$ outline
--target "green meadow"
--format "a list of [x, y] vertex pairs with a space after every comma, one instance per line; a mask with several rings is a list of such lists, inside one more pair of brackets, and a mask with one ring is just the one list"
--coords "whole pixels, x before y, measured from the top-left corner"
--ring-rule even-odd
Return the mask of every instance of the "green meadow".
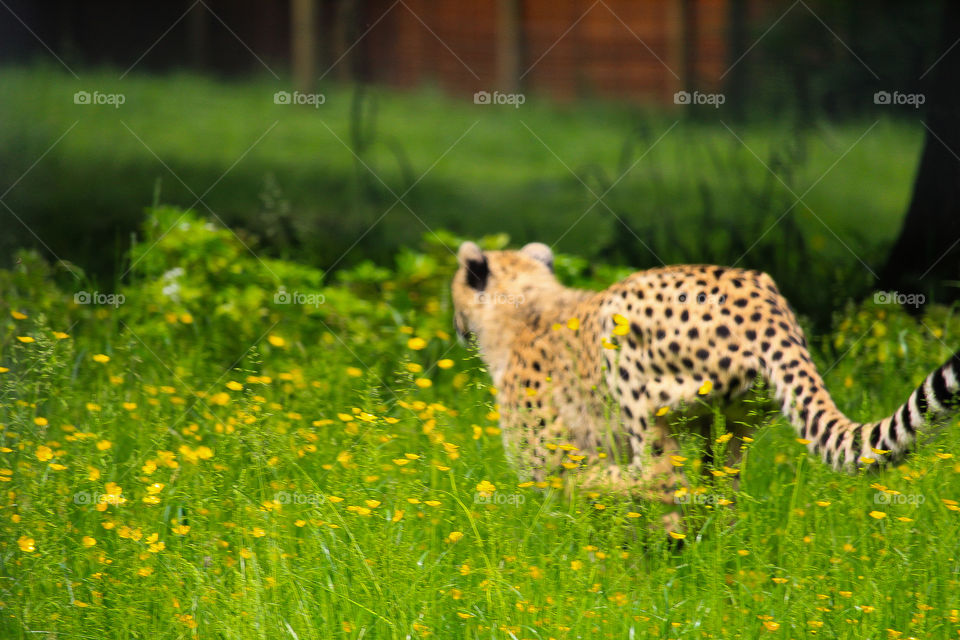
[[[732, 263], [771, 272], [795, 306], [825, 327], [836, 301], [865, 294], [897, 231], [908, 201], [924, 131], [920, 124], [882, 110], [839, 121], [805, 121], [787, 109], [741, 123], [725, 108], [684, 112], [605, 102], [558, 104], [531, 93], [522, 107], [475, 105], [471, 96], [450, 96], [428, 88], [406, 93], [376, 87], [320, 86], [324, 101], [318, 107], [274, 103], [274, 93], [291, 87], [272, 78], [216, 79], [188, 73], [122, 75], [122, 70], [84, 70], [77, 79], [53, 67], [8, 66], [0, 74], [0, 168], [7, 233], [0, 235], [0, 250], [6, 255], [25, 245], [83, 265], [102, 278], [114, 275], [145, 219], [144, 209], [159, 202], [186, 208], [246, 233], [245, 240], [260, 254], [290, 259], [325, 270], [351, 268], [368, 259], [388, 267], [396, 254], [432, 231], [447, 230], [468, 238], [506, 232], [516, 245], [537, 240], [590, 262], [643, 268], [682, 262]], [[120, 106], [74, 103], [77, 91], [124, 96]]]
[[[730, 446], [720, 416], [710, 440], [685, 437], [682, 465], [693, 486], [677, 500], [687, 526], [671, 538], [658, 528], [663, 507], [565, 491], [559, 478], [537, 485], [520, 479], [503, 456], [496, 395], [478, 357], [452, 334], [449, 286], [458, 236], [424, 233], [380, 262], [359, 261], [329, 274], [305, 263], [253, 254], [233, 233], [211, 222], [208, 210], [148, 209], [123, 265], [131, 267], [122, 283], [104, 286], [73, 265], [49, 262], [30, 251], [18, 252], [0, 282], [0, 638], [218, 638], [222, 639], [439, 638], [947, 638], [960, 632], [960, 436], [955, 419], [898, 467], [847, 476], [812, 460], [784, 420], [755, 411], [758, 428], [737, 467], [698, 467], [698, 455]], [[885, 416], [959, 344], [960, 321], [950, 309], [929, 304], [919, 319], [872, 300], [833, 310], [827, 331], [811, 336], [814, 357], [839, 405], [855, 420]], [[604, 288], [624, 272], [560, 254], [557, 273], [568, 284]], [[175, 159], [195, 122], [157, 139], [137, 115], [164, 106], [166, 95], [124, 117], [154, 143], [160, 156]], [[190, 146], [191, 157], [216, 177], [219, 156], [234, 156], [250, 140], [239, 135], [221, 147]], [[119, 138], [115, 159], [141, 157], [142, 146], [122, 131], [104, 133], [100, 144]], [[284, 167], [285, 150], [277, 139], [257, 152]], [[85, 144], [64, 139], [60, 162], [78, 158]], [[63, 177], [78, 181], [108, 159], [101, 157]], [[271, 120], [274, 105], [249, 98], [249, 109]], [[476, 169], [524, 181], [510, 172], [506, 162]], [[461, 125], [448, 124], [436, 134], [438, 146], [457, 134]], [[485, 131], [464, 148], [497, 146]], [[576, 151], [560, 138], [549, 137], [563, 157]], [[486, 237], [489, 249], [506, 244], [507, 237]], [[50, 132], [72, 116], [52, 114]], [[317, 162], [349, 164], [349, 160], [320, 155]], [[61, 198], [51, 191], [22, 197]], [[599, 144], [585, 154], [610, 154]], [[422, 168], [436, 149], [415, 160]], [[542, 171], [558, 172], [547, 157]], [[287, 122], [279, 139], [297, 129]]]

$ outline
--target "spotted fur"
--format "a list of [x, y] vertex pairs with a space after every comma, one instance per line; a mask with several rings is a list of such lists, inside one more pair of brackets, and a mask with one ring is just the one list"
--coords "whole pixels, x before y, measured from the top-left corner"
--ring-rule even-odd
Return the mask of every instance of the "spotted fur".
[[813, 454], [837, 468], [850, 470], [876, 461], [876, 467], [902, 456], [915, 443], [918, 430], [949, 413], [960, 391], [960, 352], [930, 374], [893, 415], [877, 422], [856, 423], [838, 410], [810, 357], [805, 337], [788, 303], [767, 274], [750, 270], [701, 265], [674, 266], [639, 272], [600, 292], [564, 288], [553, 275], [550, 248], [536, 243], [517, 251], [482, 251], [473, 243], [464, 243], [459, 252], [460, 268], [452, 284], [457, 332], [476, 335], [481, 354], [500, 392], [501, 420], [507, 450], [516, 462], [538, 479], [568, 467], [594, 462], [590, 484], [612, 486], [665, 498], [681, 481], [668, 459], [679, 448], [662, 413], [694, 405], [703, 396], [730, 402], [748, 393], [761, 378], [771, 387], [779, 406]]

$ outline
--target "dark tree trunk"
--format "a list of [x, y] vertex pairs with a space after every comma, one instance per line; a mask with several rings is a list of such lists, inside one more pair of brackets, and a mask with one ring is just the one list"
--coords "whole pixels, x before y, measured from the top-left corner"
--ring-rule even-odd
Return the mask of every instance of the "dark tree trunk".
[[907, 294], [924, 293], [930, 301], [947, 302], [960, 299], [960, 220], [960, 81], [960, 43], [960, 1], [944, 0], [942, 30], [937, 56], [947, 52], [924, 80], [928, 82], [926, 92], [926, 136], [911, 201], [902, 229], [879, 276], [878, 288]]

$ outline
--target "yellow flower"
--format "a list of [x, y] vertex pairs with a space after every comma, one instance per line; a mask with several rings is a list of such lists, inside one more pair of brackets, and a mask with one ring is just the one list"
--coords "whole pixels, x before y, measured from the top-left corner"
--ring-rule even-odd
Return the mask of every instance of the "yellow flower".
[[455, 543], [463, 538], [464, 534], [459, 531], [452, 531], [447, 538], [447, 542], [451, 543]]
[[138, 575], [142, 577], [147, 577], [153, 574], [154, 569], [148, 566], [147, 567], [143, 567], [138, 570]]
[[613, 330], [613, 334], [619, 336], [623, 336], [627, 335], [630, 331], [629, 325], [623, 324], [617, 324]]
[[96, 448], [101, 451], [109, 450], [112, 446], [112, 443], [108, 440], [101, 440], [96, 443]]
[[82, 539], [83, 546], [88, 547], [92, 547], [97, 544], [97, 540], [90, 536], [84, 536]]
[[110, 357], [104, 354], [96, 354], [91, 357], [95, 362], [102, 363], [106, 363], [110, 361]]
[[778, 584], [784, 584], [788, 582], [788, 579], [780, 577], [773, 577], [772, 580], [773, 581]]
[[443, 504], [439, 501], [435, 500], [428, 500], [423, 502], [425, 504], [432, 507], [437, 507]]
[[656, 415], [657, 416], [663, 416], [669, 411], [669, 407], [664, 406], [657, 410]]
[[685, 534], [672, 531], [670, 531], [669, 534], [672, 538], [679, 540], [683, 539], [687, 536]]
[[815, 504], [821, 507], [826, 507], [830, 505], [831, 503], [830, 501], [820, 500], [821, 501], [816, 501], [816, 503]]
[[879, 511], [872, 511], [868, 514], [873, 518], [879, 520], [886, 518], [887, 514], [883, 512]]
[[172, 530], [174, 534], [185, 536], [190, 531], [190, 526], [182, 524], [173, 527]]
[[713, 383], [709, 380], [705, 380], [698, 390], [698, 395], [705, 395], [710, 393], [713, 388]]
[[454, 361], [451, 359], [445, 359], [438, 360], [437, 366], [442, 369], [448, 369], [454, 367]]
[[31, 553], [36, 550], [35, 541], [34, 539], [27, 536], [21, 536], [18, 540], [18, 545], [21, 550], [26, 553]]
[[132, 411], [136, 410], [138, 406], [137, 403], [133, 402], [125, 402], [121, 404], [123, 408], [128, 411]]
[[419, 378], [414, 382], [417, 386], [423, 389], [430, 388], [432, 385], [432, 380], [425, 378]]
[[359, 368], [350, 366], [346, 368], [346, 374], [350, 377], [355, 377], [355, 378], [363, 376], [363, 371]]
[[570, 318], [566, 324], [567, 328], [573, 331], [577, 331], [580, 327], [580, 323], [579, 319], [575, 318]]
[[266, 536], [266, 534], [265, 530], [259, 527], [254, 527], [251, 531], [251, 535], [258, 538]]
[[235, 381], [230, 381], [226, 383], [226, 387], [231, 390], [236, 391], [242, 390], [244, 386], [240, 383]]
[[631, 518], [637, 518], [641, 517], [641, 513], [631, 511], [626, 514], [626, 517]]
[[343, 502], [344, 498], [337, 496], [328, 496], [327, 500], [330, 502], [335, 503]]
[[10, 313], [13, 319], [20, 320], [26, 319], [28, 317], [27, 315], [13, 309]]
[[737, 551], [738, 555], [743, 556], [748, 556], [750, 553], [750, 551], [745, 549], [741, 549]]
[[286, 346], [286, 340], [279, 335], [271, 334], [268, 338], [268, 342], [273, 346], [280, 348]]
[[64, 332], [55, 331], [54, 330], [53, 335], [56, 339], [60, 340], [69, 338], [69, 334], [68, 334]]
[[476, 491], [483, 493], [491, 493], [496, 491], [496, 486], [488, 480], [483, 480], [476, 485]]
[[407, 345], [408, 348], [416, 351], [424, 349], [427, 345], [427, 342], [423, 338], [417, 337], [413, 337], [408, 340]]
[[35, 341], [33, 337], [27, 336], [18, 336], [17, 339], [19, 342], [27, 344], [32, 343]]
[[398, 522], [403, 519], [405, 511], [401, 510], [396, 510], [393, 515], [391, 519], [392, 522]]
[[367, 499], [369, 500], [365, 500], [365, 504], [371, 509], [376, 508], [380, 506], [381, 502], [377, 500]]
[[36, 452], [36, 456], [40, 462], [44, 462], [49, 460], [53, 458], [53, 453], [50, 447], [43, 445], [37, 447]]
[[769, 631], [772, 632], [776, 631], [780, 628], [780, 624], [776, 622], [767, 620], [763, 622], [763, 626]]

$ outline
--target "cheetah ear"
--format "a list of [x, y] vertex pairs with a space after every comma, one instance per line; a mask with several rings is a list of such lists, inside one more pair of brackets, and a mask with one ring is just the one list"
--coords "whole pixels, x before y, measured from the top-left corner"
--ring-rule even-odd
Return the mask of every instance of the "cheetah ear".
[[526, 245], [521, 249], [521, 253], [533, 258], [538, 261], [546, 265], [553, 272], [554, 257], [551, 249], [546, 244], [535, 242]]
[[469, 241], [463, 243], [460, 247], [457, 254], [459, 265], [466, 270], [466, 280], [468, 285], [472, 288], [479, 291], [483, 291], [486, 287], [489, 274], [489, 266], [486, 257], [478, 245]]

